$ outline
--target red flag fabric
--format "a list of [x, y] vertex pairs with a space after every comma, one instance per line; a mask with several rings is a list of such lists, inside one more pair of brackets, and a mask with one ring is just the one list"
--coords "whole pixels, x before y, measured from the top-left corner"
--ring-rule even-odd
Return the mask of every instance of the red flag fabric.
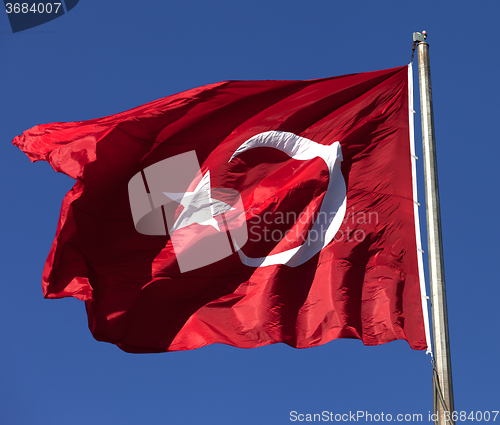
[[411, 96], [408, 66], [379, 71], [309, 81], [227, 81], [196, 88], [118, 114], [82, 122], [58, 123], [35, 126], [13, 140], [33, 161], [46, 160], [54, 169], [78, 180], [64, 199], [56, 234], [43, 273], [43, 289], [45, 298], [75, 297], [86, 302], [90, 330], [97, 340], [111, 342], [127, 352], [157, 352], [193, 349], [217, 342], [247, 348], [282, 342], [297, 348], [316, 346], [338, 338], [356, 338], [371, 346], [399, 339], [407, 340], [413, 349], [427, 349], [426, 314], [418, 248], [419, 240], [410, 137]]

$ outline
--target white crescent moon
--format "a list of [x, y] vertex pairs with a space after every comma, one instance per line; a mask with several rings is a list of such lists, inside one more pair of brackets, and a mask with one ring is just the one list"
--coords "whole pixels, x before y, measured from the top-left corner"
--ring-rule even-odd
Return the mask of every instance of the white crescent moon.
[[[268, 147], [277, 149], [285, 153], [293, 159], [300, 160], [308, 160], [318, 157], [324, 160], [329, 170], [329, 182], [318, 217], [327, 217], [325, 222], [315, 221], [309, 233], [308, 238], [303, 244], [295, 248], [265, 257], [255, 258], [247, 257], [239, 247], [235, 244], [238, 253], [243, 264], [252, 267], [262, 267], [282, 264], [292, 267], [298, 266], [309, 260], [331, 242], [341, 225], [346, 211], [346, 185], [340, 168], [343, 158], [340, 143], [336, 142], [331, 145], [322, 145], [306, 138], [288, 132], [270, 131], [261, 133], [245, 141], [234, 153], [229, 161], [243, 152], [258, 147]], [[310, 237], [315, 234], [314, 240]]]

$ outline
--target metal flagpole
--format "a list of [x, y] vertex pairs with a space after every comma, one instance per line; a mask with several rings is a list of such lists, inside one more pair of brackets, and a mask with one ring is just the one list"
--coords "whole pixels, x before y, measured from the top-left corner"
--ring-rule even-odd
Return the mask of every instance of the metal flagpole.
[[437, 168], [430, 69], [429, 46], [425, 41], [427, 35], [424, 30], [422, 33], [414, 33], [414, 42], [418, 43], [417, 50], [418, 60], [422, 131], [426, 208], [428, 250], [432, 324], [434, 352], [434, 373], [433, 377], [434, 397], [435, 424], [442, 425], [448, 423], [454, 423], [453, 416], [454, 408], [448, 324], [442, 245], [442, 237]]

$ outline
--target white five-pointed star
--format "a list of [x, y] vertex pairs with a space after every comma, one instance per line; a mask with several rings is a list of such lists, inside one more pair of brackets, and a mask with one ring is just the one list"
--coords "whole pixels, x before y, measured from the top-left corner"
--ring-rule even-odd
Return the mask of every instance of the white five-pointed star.
[[170, 233], [194, 223], [205, 225], [211, 225], [220, 232], [218, 222], [214, 217], [224, 213], [229, 210], [234, 209], [228, 204], [219, 200], [211, 198], [210, 173], [211, 172], [207, 171], [195, 188], [193, 192], [177, 193], [162, 192], [168, 197], [174, 201], [181, 204], [184, 208], [169, 231]]

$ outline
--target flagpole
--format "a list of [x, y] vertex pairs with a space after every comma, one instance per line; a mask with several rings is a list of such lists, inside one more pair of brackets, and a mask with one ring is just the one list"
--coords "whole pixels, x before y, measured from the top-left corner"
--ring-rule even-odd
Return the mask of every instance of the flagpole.
[[414, 33], [414, 42], [418, 42], [417, 47], [421, 112], [423, 153], [426, 203], [427, 231], [432, 323], [434, 356], [434, 372], [433, 379], [434, 395], [435, 423], [441, 425], [448, 423], [454, 424], [453, 415], [454, 407], [451, 366], [448, 322], [444, 270], [441, 223], [435, 140], [432, 95], [430, 72], [429, 46], [425, 41], [427, 35], [424, 30], [422, 33]]

